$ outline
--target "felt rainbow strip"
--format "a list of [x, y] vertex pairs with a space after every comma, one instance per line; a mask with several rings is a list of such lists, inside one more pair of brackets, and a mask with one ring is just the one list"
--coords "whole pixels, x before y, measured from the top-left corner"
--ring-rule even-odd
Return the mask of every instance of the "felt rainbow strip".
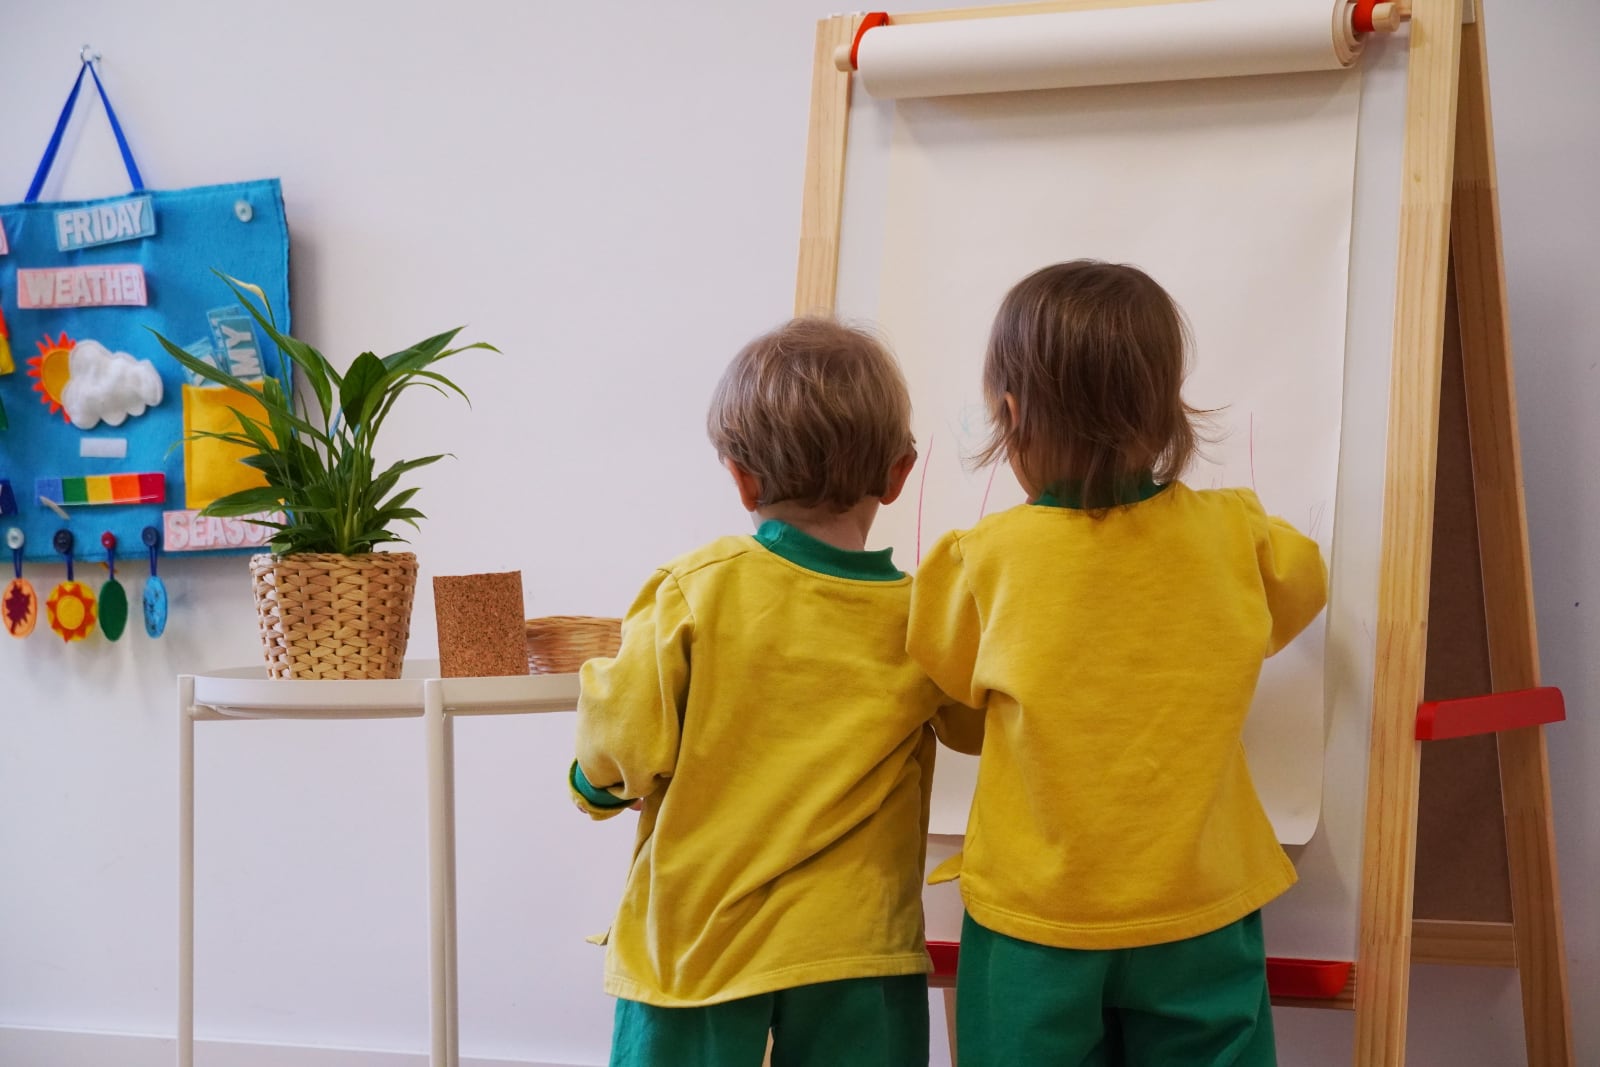
[[165, 476], [162, 472], [148, 473], [115, 474], [35, 479], [35, 496], [41, 500], [48, 500], [63, 506], [121, 505], [163, 503], [166, 495]]

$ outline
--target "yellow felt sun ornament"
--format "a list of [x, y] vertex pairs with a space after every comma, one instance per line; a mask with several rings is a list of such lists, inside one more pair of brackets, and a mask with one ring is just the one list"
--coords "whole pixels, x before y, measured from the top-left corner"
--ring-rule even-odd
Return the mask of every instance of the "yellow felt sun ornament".
[[74, 579], [74, 560], [75, 538], [70, 529], [59, 529], [52, 539], [52, 547], [64, 557], [66, 565], [66, 579], [55, 586], [46, 602], [47, 616], [51, 629], [67, 643], [87, 639], [95, 629], [97, 621], [95, 594], [86, 586]]
[[54, 588], [46, 604], [49, 623], [52, 630], [66, 642], [80, 641], [88, 638], [94, 629], [96, 621], [96, 610], [95, 597], [91, 590], [77, 581], [68, 580], [60, 583]]

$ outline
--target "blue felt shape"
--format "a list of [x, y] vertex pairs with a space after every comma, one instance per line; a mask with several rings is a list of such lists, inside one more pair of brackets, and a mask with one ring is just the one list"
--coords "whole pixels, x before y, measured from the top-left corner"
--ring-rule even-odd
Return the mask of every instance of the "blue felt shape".
[[[165, 191], [144, 191], [130, 153], [124, 153], [135, 195], [150, 202], [138, 225], [151, 235], [60, 249], [57, 213], [84, 211], [99, 219], [98, 208], [128, 203], [130, 195], [83, 201], [0, 204], [0, 221], [9, 242], [9, 254], [0, 257], [0, 310], [7, 324], [17, 372], [0, 377], [0, 397], [10, 418], [10, 429], [0, 431], [0, 471], [15, 485], [34, 486], [39, 479], [160, 471], [166, 478], [168, 508], [181, 509], [186, 498], [184, 479], [182, 388], [189, 377], [150, 334], [152, 329], [195, 352], [212, 352], [223, 321], [236, 328], [234, 297], [213, 270], [260, 287], [285, 333], [291, 328], [288, 282], [288, 236], [280, 184], [274, 179]], [[44, 404], [27, 362], [64, 335], [72, 342], [96, 341], [111, 353], [122, 353], [152, 365], [162, 384], [161, 402], [115, 426], [103, 421], [89, 430], [78, 429]], [[137, 263], [143, 270], [148, 288], [148, 306], [22, 310], [17, 304], [17, 270]], [[98, 543], [103, 532], [113, 533], [125, 552], [137, 553], [143, 527], [163, 527], [163, 504], [73, 508], [69, 525], [82, 543]], [[26, 559], [52, 560], [51, 536], [63, 520], [34, 499], [19, 500], [16, 521], [26, 535]], [[271, 341], [257, 329], [250, 340], [259, 353], [262, 374], [291, 387], [290, 368]], [[127, 439], [125, 459], [84, 458], [79, 451], [84, 436]], [[39, 188], [49, 167], [51, 151], [35, 179]], [[235, 352], [248, 349], [236, 337]]]
[[147, 635], [152, 638], [159, 638], [164, 632], [168, 619], [168, 596], [164, 581], [158, 576], [152, 575], [146, 580], [142, 594], [142, 610], [144, 625]]
[[64, 504], [62, 486], [62, 479], [58, 477], [43, 477], [35, 479], [35, 488], [34, 499], [36, 503], [47, 499], [59, 505]]

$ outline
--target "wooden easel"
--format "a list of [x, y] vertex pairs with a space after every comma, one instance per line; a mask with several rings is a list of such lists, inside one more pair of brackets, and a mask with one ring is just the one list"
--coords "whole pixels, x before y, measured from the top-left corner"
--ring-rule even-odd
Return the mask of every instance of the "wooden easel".
[[[1463, 27], [1463, 0], [1417, 0], [1413, 17], [1383, 537], [1377, 663], [1369, 769], [1356, 1006], [1356, 1061], [1363, 1064], [1402, 1064], [1411, 961], [1517, 966], [1521, 982], [1528, 1062], [1535, 1067], [1561, 1067], [1574, 1063], [1544, 724], [1562, 717], [1559, 695], [1538, 691], [1539, 672], [1481, 10]], [[1433, 701], [1418, 729], [1418, 701]], [[1474, 704], [1469, 698], [1491, 692], [1501, 699]]]
[[[1325, 998], [1274, 997], [1276, 1003], [1355, 1009], [1357, 1065], [1403, 1066], [1411, 962], [1518, 967], [1529, 1065], [1565, 1067], [1574, 1063], [1544, 727], [1564, 716], [1559, 693], [1540, 687], [1481, 13], [1472, 0], [1413, 0], [1412, 7], [1374, 685], [1361, 892], [1359, 957], [1342, 994]], [[816, 37], [795, 313], [835, 307], [851, 83], [835, 66], [835, 52], [851, 44], [865, 15], [822, 19]], [[999, 17], [1165, 0], [1054, 0], [888, 16], [890, 23]]]

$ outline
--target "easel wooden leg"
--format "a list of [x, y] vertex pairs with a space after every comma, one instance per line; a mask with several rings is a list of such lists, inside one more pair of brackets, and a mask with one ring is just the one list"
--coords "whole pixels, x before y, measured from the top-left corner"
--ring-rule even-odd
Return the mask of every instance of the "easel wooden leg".
[[[1492, 679], [1496, 691], [1533, 688], [1540, 682], [1502, 249], [1481, 9], [1478, 21], [1464, 29], [1452, 231], [1462, 347]], [[1504, 809], [1517, 963], [1521, 984], [1528, 1062], [1535, 1067], [1568, 1067], [1574, 1058], [1547, 756], [1542, 727], [1533, 727], [1499, 734], [1499, 770]]]
[[1403, 1067], [1410, 971], [1420, 757], [1415, 734], [1415, 713], [1423, 693], [1448, 258], [1454, 133], [1460, 62], [1462, 0], [1416, 0], [1411, 27], [1393, 366], [1391, 384], [1379, 599], [1377, 663], [1368, 777], [1356, 1009], [1355, 1062], [1360, 1067]]
[[1571, 1024], [1563, 923], [1560, 907], [1547, 759], [1543, 727], [1533, 727], [1500, 735], [1501, 786], [1505, 802], [1516, 948], [1529, 1064], [1539, 1067], [1569, 1067], [1575, 1062]]
[[819, 21], [815, 44], [812, 91], [803, 196], [801, 237], [795, 301], [795, 315], [830, 314], [834, 311], [839, 258], [844, 182], [852, 78], [834, 68], [833, 53], [841, 45], [850, 45], [862, 15], [838, 15]]

